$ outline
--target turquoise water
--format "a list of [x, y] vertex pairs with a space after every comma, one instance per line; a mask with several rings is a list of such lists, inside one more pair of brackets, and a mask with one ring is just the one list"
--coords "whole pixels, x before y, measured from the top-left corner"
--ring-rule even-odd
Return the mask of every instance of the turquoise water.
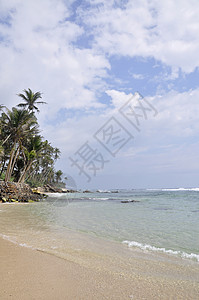
[[[64, 230], [70, 229], [74, 231], [115, 241], [126, 244], [129, 248], [138, 248], [144, 251], [158, 252], [162, 252], [199, 261], [199, 189], [185, 190], [175, 189], [177, 190], [121, 190], [116, 193], [110, 191], [86, 193], [64, 194], [53, 194], [41, 203], [37, 203], [20, 206], [15, 205], [12, 209], [15, 213], [14, 227], [9, 231], [5, 226], [5, 220], [1, 223], [4, 214], [0, 214], [1, 233], [7, 236], [13, 235], [17, 233], [21, 226], [35, 233], [52, 231], [55, 233], [61, 233], [64, 237]], [[125, 203], [121, 203], [121, 201], [129, 201], [134, 200], [139, 202]], [[10, 218], [7, 211], [6, 218]]]

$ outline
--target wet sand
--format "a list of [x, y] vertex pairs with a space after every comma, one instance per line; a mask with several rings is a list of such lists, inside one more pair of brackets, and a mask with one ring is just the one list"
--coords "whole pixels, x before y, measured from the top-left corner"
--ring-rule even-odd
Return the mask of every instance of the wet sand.
[[156, 263], [152, 260], [141, 259], [134, 257], [128, 262], [128, 267], [132, 272], [125, 272], [118, 258], [113, 259], [110, 265], [106, 257], [96, 255], [96, 263], [93, 254], [92, 261], [92, 266], [86, 266], [36, 250], [25, 248], [0, 238], [0, 299], [28, 300], [35, 299], [49, 300], [78, 299], [161, 299], [199, 299], [199, 268], [198, 264], [184, 264], [180, 265], [171, 262], [167, 265], [163, 260]]

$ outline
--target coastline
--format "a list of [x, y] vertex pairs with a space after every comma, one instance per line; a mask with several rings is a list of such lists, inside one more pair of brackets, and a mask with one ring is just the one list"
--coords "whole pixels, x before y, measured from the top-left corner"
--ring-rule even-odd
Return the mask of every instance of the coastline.
[[[10, 203], [0, 204], [0, 258], [0, 268], [1, 280], [0, 299], [17, 299], [21, 300], [32, 299], [52, 300], [73, 299], [125, 299], [145, 299], [149, 300], [160, 299], [199, 299], [199, 265], [196, 261], [165, 253], [128, 247], [128, 243], [122, 243], [117, 240], [112, 240], [102, 236], [93, 235], [83, 230], [78, 231], [74, 228], [67, 228], [67, 224], [75, 223], [83, 217], [82, 221], [91, 222], [91, 225], [103, 220], [100, 208], [102, 213], [109, 210], [115, 216], [131, 206], [122, 205], [119, 200], [116, 202], [94, 201], [81, 202], [82, 196], [77, 198], [79, 202], [72, 202], [68, 204], [66, 196], [61, 201], [56, 194], [49, 202], [33, 203]], [[131, 216], [139, 207], [132, 205]], [[109, 219], [106, 214], [106, 220], [119, 222], [118, 218]], [[57, 223], [57, 216], [61, 222], [67, 220], [68, 223]], [[100, 199], [107, 199], [107, 195], [100, 195]], [[98, 216], [97, 220], [92, 220], [90, 216]], [[139, 205], [142, 215], [143, 213], [143, 205]], [[161, 211], [154, 210], [158, 216]], [[99, 199], [95, 194], [92, 199]]]
[[[0, 238], [0, 268], [1, 280], [0, 299], [40, 299], [44, 300], [63, 299], [164, 299], [198, 299], [199, 295], [199, 270], [197, 264], [177, 264], [176, 260], [165, 263], [166, 261], [146, 259], [145, 254], [133, 255], [131, 259], [118, 259], [117, 253], [113, 253], [112, 257], [105, 251], [104, 255], [87, 251], [76, 251], [76, 259], [73, 261], [61, 258], [54, 255], [20, 246], [9, 241]], [[85, 259], [90, 260], [90, 264], [79, 263]]]

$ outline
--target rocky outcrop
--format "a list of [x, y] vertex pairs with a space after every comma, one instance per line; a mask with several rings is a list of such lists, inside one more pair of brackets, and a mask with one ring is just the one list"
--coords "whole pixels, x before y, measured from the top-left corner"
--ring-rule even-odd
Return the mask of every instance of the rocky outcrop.
[[32, 190], [36, 193], [36, 192], [39, 193], [74, 193], [78, 191], [70, 189], [63, 188], [59, 188], [53, 185], [47, 184], [42, 187], [38, 187]]
[[47, 184], [44, 186], [45, 192], [56, 193], [62, 193], [62, 189], [56, 187], [48, 184]]
[[40, 193], [39, 195], [34, 193], [30, 187], [29, 185], [22, 183], [17, 183], [11, 182], [5, 183], [4, 181], [0, 181], [0, 201], [3, 202], [26, 202], [39, 201], [43, 197]]

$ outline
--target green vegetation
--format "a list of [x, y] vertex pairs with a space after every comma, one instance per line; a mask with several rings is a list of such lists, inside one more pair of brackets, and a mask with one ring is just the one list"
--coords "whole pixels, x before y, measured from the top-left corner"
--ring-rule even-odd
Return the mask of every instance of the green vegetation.
[[60, 156], [60, 150], [51, 146], [51, 144], [40, 135], [39, 125], [35, 113], [40, 111], [37, 106], [39, 104], [46, 104], [46, 102], [38, 101], [42, 97], [40, 92], [33, 93], [29, 88], [28, 90], [24, 90], [24, 94], [18, 94], [19, 97], [24, 101], [11, 109], [11, 110], [0, 104], [0, 178], [6, 182], [12, 181], [20, 183], [27, 182], [31, 187], [42, 186], [45, 184], [61, 184], [62, 171], [60, 170], [56, 171], [54, 166], [56, 161]]

